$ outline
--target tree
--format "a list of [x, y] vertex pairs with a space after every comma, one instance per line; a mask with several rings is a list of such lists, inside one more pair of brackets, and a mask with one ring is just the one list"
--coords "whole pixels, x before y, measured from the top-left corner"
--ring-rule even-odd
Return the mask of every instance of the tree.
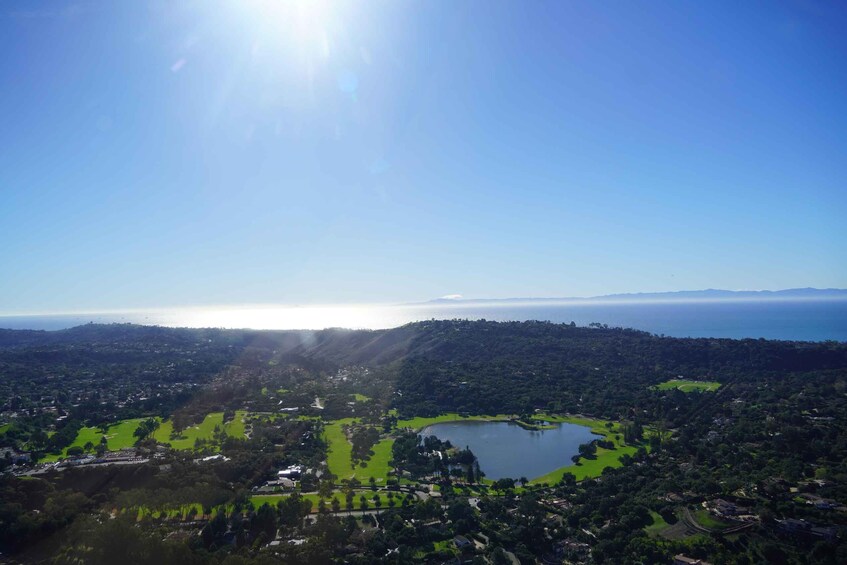
[[637, 422], [630, 423], [623, 424], [624, 441], [631, 444], [640, 442], [643, 437], [643, 428], [641, 424]]
[[579, 455], [585, 458], [593, 458], [596, 453], [597, 448], [596, 443], [593, 441], [588, 443], [582, 444], [578, 447]]
[[[576, 484], [576, 478], [574, 474], [567, 472], [563, 474], [559, 484], [563, 486], [572, 486]], [[578, 461], [578, 456], [577, 459]]]
[[276, 537], [277, 523], [277, 512], [269, 505], [265, 502], [256, 511], [251, 518], [250, 530], [256, 535], [260, 532], [264, 533], [268, 538], [273, 539]]
[[38, 428], [31, 434], [30, 439], [30, 443], [35, 447], [39, 448], [43, 447], [47, 444], [48, 438], [46, 433], [42, 428]]
[[142, 441], [152, 434], [159, 426], [158, 420], [154, 418], [149, 418], [140, 422], [133, 435], [138, 438], [138, 442]]
[[209, 521], [205, 527], [201, 531], [201, 537], [206, 547], [209, 547], [225, 533], [227, 529], [227, 520], [224, 512], [218, 512], [213, 519]]
[[328, 480], [321, 480], [318, 489], [318, 493], [321, 498], [330, 498], [332, 495], [334, 486], [332, 482]]
[[512, 563], [511, 559], [506, 554], [502, 547], [496, 547], [492, 553], [492, 561], [494, 565], [511, 565]]
[[502, 491], [514, 489], [515, 483], [514, 479], [508, 478], [502, 478], [494, 482], [492, 486], [495, 490], [499, 490]]

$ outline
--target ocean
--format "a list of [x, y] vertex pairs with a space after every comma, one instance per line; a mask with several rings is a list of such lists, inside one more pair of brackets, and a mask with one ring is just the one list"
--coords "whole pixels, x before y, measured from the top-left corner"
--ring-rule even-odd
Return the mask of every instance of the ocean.
[[707, 301], [623, 302], [603, 302], [585, 301], [541, 303], [437, 303], [413, 305], [265, 306], [190, 308], [101, 313], [27, 316], [0, 316], [0, 328], [19, 329], [57, 330], [88, 323], [130, 323], [176, 327], [207, 327], [273, 329], [320, 329], [330, 327], [342, 327], [356, 329], [384, 329], [427, 319], [483, 319], [501, 321], [537, 320], [584, 325], [596, 322], [614, 327], [634, 328], [656, 334], [677, 337], [753, 338], [811, 341], [847, 341], [847, 300], [732, 300]]

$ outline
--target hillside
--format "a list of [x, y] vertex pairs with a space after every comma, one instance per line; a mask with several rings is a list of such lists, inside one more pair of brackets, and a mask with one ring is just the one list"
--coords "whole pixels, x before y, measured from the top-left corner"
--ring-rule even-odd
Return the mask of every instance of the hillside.
[[[528, 563], [572, 550], [571, 562], [671, 562], [672, 556], [685, 551], [718, 562], [729, 548], [753, 563], [781, 553], [799, 563], [811, 550], [831, 563], [846, 550], [837, 533], [847, 525], [840, 509], [847, 503], [847, 396], [847, 344], [662, 337], [627, 329], [538, 322], [430, 321], [385, 330], [271, 331], [167, 328], [129, 325], [88, 325], [56, 332], [0, 332], [0, 444], [9, 455], [0, 461], [10, 472], [0, 476], [8, 528], [0, 528], [0, 550], [23, 562], [41, 562], [56, 549], [45, 543], [45, 531], [81, 556], [110, 547], [110, 539], [182, 553], [171, 562], [199, 562], [234, 551], [245, 557], [274, 557], [290, 563], [381, 562], [391, 546], [406, 546], [406, 562], [441, 563], [451, 558], [455, 535], [483, 534], [493, 547], [475, 549], [479, 557], [509, 550]], [[526, 474], [528, 480], [479, 480], [493, 468], [471, 443], [449, 447], [437, 438], [418, 436], [423, 427], [437, 422], [486, 422], [522, 428], [521, 446], [531, 444], [552, 422], [589, 427], [596, 440], [567, 448], [557, 444], [558, 464]], [[294, 490], [278, 481], [278, 471], [296, 465], [304, 470]], [[804, 520], [800, 536], [786, 536], [781, 520]], [[380, 520], [343, 515], [348, 510], [366, 511], [373, 503]], [[715, 514], [733, 505], [746, 509], [744, 518]], [[425, 519], [430, 526], [406, 528], [407, 521]], [[303, 546], [270, 540], [309, 539]], [[515, 473], [523, 473], [530, 461], [526, 456]], [[329, 546], [324, 527], [334, 528]], [[302, 519], [317, 513], [315, 526]]]

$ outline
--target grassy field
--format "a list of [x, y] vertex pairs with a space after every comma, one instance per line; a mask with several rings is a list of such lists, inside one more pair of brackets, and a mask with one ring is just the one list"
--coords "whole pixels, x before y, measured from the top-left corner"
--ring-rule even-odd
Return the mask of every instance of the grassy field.
[[152, 436], [159, 442], [171, 444], [173, 449], [193, 449], [197, 439], [211, 439], [216, 425], [222, 426], [229, 436], [243, 439], [245, 431], [244, 420], [247, 412], [239, 410], [232, 421], [223, 425], [223, 412], [216, 412], [207, 414], [202, 423], [184, 430], [180, 439], [171, 440], [170, 435], [174, 429], [171, 420], [164, 421]]
[[[360, 496], [364, 495], [367, 500], [368, 509], [377, 509], [373, 499], [374, 495], [378, 496], [381, 505], [380, 509], [388, 509], [388, 499], [384, 492], [378, 493], [367, 490], [355, 490], [354, 510], [361, 510], [361, 505]], [[273, 507], [280, 501], [289, 497], [291, 495], [286, 494], [284, 495], [255, 495], [250, 497], [250, 501], [253, 507], [257, 508], [266, 502]], [[337, 499], [341, 506], [342, 511], [346, 510], [346, 498], [343, 492], [335, 491], [332, 497], [326, 499], [327, 508], [331, 511], [331, 502], [333, 498]], [[312, 512], [317, 512], [319, 507], [320, 499], [317, 493], [308, 493], [306, 494], [301, 494], [302, 498], [312, 502]], [[400, 504], [399, 496], [395, 500]]]
[[[622, 466], [620, 459], [624, 454], [634, 455], [639, 447], [624, 444], [619, 423], [612, 423], [611, 429], [607, 427], [608, 421], [576, 416], [562, 416], [536, 415], [534, 419], [543, 421], [569, 423], [589, 427], [593, 433], [604, 436], [605, 440], [610, 441], [615, 445], [614, 449], [597, 448], [595, 459], [589, 459], [581, 458], [579, 464], [567, 466], [556, 470], [530, 481], [533, 484], [545, 483], [552, 484], [558, 483], [565, 473], [572, 473], [578, 481], [599, 476], [606, 467], [616, 468]], [[615, 438], [616, 434], [621, 436], [620, 440]]]
[[359, 393], [355, 393], [353, 394], [355, 402], [365, 402], [370, 400], [370, 397], [367, 396]]
[[[267, 503], [272, 506], [276, 506], [278, 502], [286, 498], [291, 495], [255, 495], [250, 497], [250, 501], [254, 508], [257, 508], [263, 504]], [[312, 503], [312, 508], [315, 512], [318, 507], [320, 498], [316, 493], [301, 494], [303, 499], [310, 500]], [[342, 503], [343, 508], [343, 495], [338, 493], [334, 493]]]
[[[208, 439], [212, 437], [215, 425], [222, 425], [223, 412], [208, 414], [202, 424], [185, 430], [184, 439], [170, 441], [170, 434], [173, 428], [170, 421], [163, 422], [153, 435], [156, 440], [163, 443], [171, 443], [175, 449], [192, 449], [196, 438]], [[133, 435], [139, 424], [145, 418], [135, 418], [121, 421], [110, 426], [105, 434], [107, 441], [107, 448], [112, 451], [133, 446], [137, 438]], [[98, 428], [86, 427], [80, 429], [75, 441], [59, 455], [48, 454], [42, 461], [53, 462], [67, 455], [67, 449], [73, 447], [84, 447], [86, 443], [90, 442], [96, 447], [100, 442], [103, 435]], [[245, 430], [244, 417], [246, 412], [237, 410], [235, 419], [224, 426], [228, 434], [243, 439]]]
[[662, 531], [668, 528], [669, 524], [663, 519], [661, 515], [654, 511], [650, 511], [650, 515], [654, 521], [649, 525], [644, 528], [645, 532], [652, 537], [658, 536]]
[[[107, 446], [109, 450], [117, 450], [128, 447], [132, 447], [137, 439], [133, 434], [140, 423], [145, 418], [137, 418], [124, 420], [110, 426], [105, 434], [107, 441]], [[69, 446], [59, 455], [47, 454], [43, 460], [46, 462], [53, 462], [63, 457], [67, 457], [67, 450], [72, 447], [84, 447], [86, 443], [90, 442], [96, 447], [100, 442], [103, 435], [99, 428], [85, 427], [80, 429], [74, 442]]]
[[107, 446], [109, 450], [115, 450], [134, 445], [137, 438], [133, 435], [139, 424], [146, 419], [140, 418], [138, 419], [125, 420], [108, 428], [106, 436], [107, 440]]
[[448, 538], [450, 539], [438, 541], [433, 544], [433, 551], [438, 552], [448, 552], [456, 554], [457, 552], [456, 547], [454, 543], [453, 538]]
[[351, 460], [352, 446], [345, 436], [342, 427], [354, 422], [353, 417], [327, 423], [324, 428], [324, 438], [327, 442], [328, 448], [327, 463], [330, 471], [341, 479], [354, 477], [362, 481], [368, 481], [372, 476], [378, 482], [383, 482], [387, 479], [390, 468], [389, 462], [391, 458], [393, 439], [384, 439], [380, 441], [373, 447], [374, 455], [366, 463], [366, 467], [353, 466]]
[[[571, 465], [558, 469], [532, 480], [532, 484], [547, 483], [552, 484], [557, 483], [566, 471], [574, 474], [578, 480], [600, 476], [605, 467], [621, 467], [620, 457], [626, 454], [633, 455], [639, 450], [637, 446], [625, 445], [622, 438], [616, 440], [615, 435], [621, 434], [620, 424], [614, 423], [608, 429], [606, 421], [574, 416], [553, 416], [540, 414], [533, 417], [537, 422], [546, 421], [556, 423], [569, 423], [589, 427], [595, 433], [602, 436], [615, 445], [614, 449], [598, 448], [594, 459], [582, 459], [578, 465]], [[362, 481], [367, 481], [373, 476], [379, 483], [387, 478], [390, 469], [391, 449], [394, 440], [388, 439], [383, 440], [373, 447], [374, 454], [365, 467], [353, 467], [350, 458], [352, 447], [344, 435], [342, 427], [354, 422], [353, 417], [327, 423], [324, 429], [324, 437], [328, 445], [328, 456], [327, 461], [330, 471], [341, 479], [355, 477]], [[510, 419], [509, 415], [481, 416], [461, 416], [455, 413], [448, 413], [433, 417], [419, 417], [397, 421], [398, 428], [409, 428], [419, 432], [432, 424], [457, 421], [505, 421]]]
[[685, 393], [696, 392], [715, 392], [722, 384], [714, 381], [697, 381], [678, 379], [672, 379], [653, 387], [657, 390], [668, 390], [677, 389]]
[[195, 516], [203, 516], [203, 510], [202, 505], [198, 503], [186, 504], [171, 508], [154, 510], [147, 507], [132, 508], [136, 513], [136, 519], [140, 521], [145, 518], [162, 519], [179, 519], [184, 521], [188, 519], [190, 510], [193, 508], [196, 512]]
[[[685, 521], [681, 519], [682, 512], [678, 508], [676, 513], [677, 521], [672, 524], [668, 524], [663, 527], [656, 527], [656, 521], [653, 525], [645, 527], [645, 531], [652, 536], [658, 536], [664, 539], [674, 541], [680, 541], [685, 540], [688, 542], [695, 542], [706, 538], [703, 533], [698, 533], [687, 525]], [[655, 513], [651, 511], [651, 517]]]
[[439, 423], [459, 421], [503, 421], [507, 420], [511, 417], [507, 415], [488, 416], [486, 415], [462, 416], [456, 413], [448, 413], [433, 417], [416, 417], [411, 419], [401, 420], [397, 422], [397, 428], [410, 428], [416, 431], [420, 431], [428, 426]]
[[718, 519], [705, 509], [699, 509], [692, 513], [699, 524], [706, 528], [713, 530], [721, 530], [731, 525]]

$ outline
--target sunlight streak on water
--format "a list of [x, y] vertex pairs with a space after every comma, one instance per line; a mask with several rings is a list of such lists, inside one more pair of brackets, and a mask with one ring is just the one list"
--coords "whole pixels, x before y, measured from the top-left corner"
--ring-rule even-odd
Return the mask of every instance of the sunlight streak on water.
[[409, 305], [317, 305], [291, 306], [267, 305], [218, 306], [168, 309], [34, 315], [0, 315], [0, 328], [56, 330], [89, 323], [129, 323], [175, 327], [247, 328], [277, 330], [292, 329], [314, 330], [332, 327], [359, 329], [382, 329], [396, 327], [412, 322], [436, 319], [485, 319], [495, 321], [518, 321], [535, 320], [577, 324], [583, 326], [596, 322], [615, 327], [633, 328], [676, 337], [758, 338], [815, 341], [832, 340], [847, 341], [847, 300], [783, 301], [732, 301], [703, 302], [633, 302], [509, 303], [505, 304], [444, 302]]
[[404, 319], [396, 309], [384, 306], [309, 306], [295, 307], [269, 306], [263, 307], [229, 308], [196, 310], [184, 316], [182, 325], [193, 327], [214, 327], [268, 329], [321, 329], [329, 327], [341, 327], [355, 329], [377, 329], [402, 325]]

